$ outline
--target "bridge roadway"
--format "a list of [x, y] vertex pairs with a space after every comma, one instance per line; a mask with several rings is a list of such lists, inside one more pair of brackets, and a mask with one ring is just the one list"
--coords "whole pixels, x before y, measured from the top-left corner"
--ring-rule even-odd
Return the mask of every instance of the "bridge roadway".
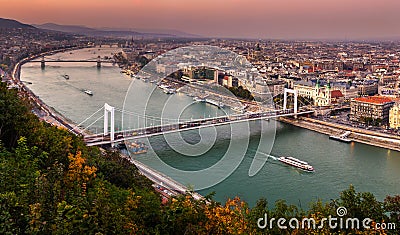
[[88, 146], [104, 145], [108, 144], [121, 142], [127, 140], [139, 139], [139, 138], [155, 136], [163, 134], [172, 133], [181, 131], [190, 130], [209, 127], [249, 121], [273, 118], [309, 114], [314, 113], [314, 110], [305, 110], [294, 113], [292, 108], [287, 110], [276, 111], [272, 111], [250, 114], [242, 114], [203, 119], [198, 119], [196, 120], [162, 125], [142, 128], [131, 130], [120, 131], [114, 133], [114, 139], [115, 140], [111, 141], [110, 134], [103, 135], [105, 134], [88, 135], [84, 136], [84, 140]]
[[[111, 60], [46, 60], [43, 62], [47, 63], [51, 63], [56, 62], [56, 63], [63, 62], [70, 62], [75, 63], [86, 62], [97, 63], [95, 62], [108, 63], [116, 63], [115, 61]], [[29, 62], [29, 63], [33, 62], [40, 63], [44, 61], [39, 60], [32, 60], [30, 61]]]

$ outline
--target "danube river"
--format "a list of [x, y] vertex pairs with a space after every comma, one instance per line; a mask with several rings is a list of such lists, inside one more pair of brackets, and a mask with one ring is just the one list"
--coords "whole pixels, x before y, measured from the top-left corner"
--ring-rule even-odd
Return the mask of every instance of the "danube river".
[[[180, 141], [176, 138], [153, 137], [144, 141], [154, 149], [146, 154], [133, 156], [138, 160], [168, 175], [184, 185], [191, 185], [199, 180], [182, 175], [163, 166], [158, 159], [175, 168], [187, 171], [201, 170], [213, 165], [225, 154], [231, 142], [249, 141], [248, 148], [244, 150], [243, 158], [238, 167], [228, 178], [213, 186], [198, 192], [204, 195], [215, 190], [215, 200], [222, 201], [236, 195], [254, 205], [257, 199], [264, 197], [272, 204], [275, 200], [284, 199], [290, 203], [306, 208], [310, 202], [320, 198], [327, 201], [338, 197], [340, 192], [353, 184], [358, 191], [368, 191], [374, 193], [380, 201], [387, 195], [400, 194], [400, 153], [384, 149], [356, 143], [348, 144], [329, 140], [328, 136], [270, 120], [267, 125], [276, 127], [275, 141], [271, 152], [272, 156], [292, 156], [308, 162], [316, 169], [315, 173], [304, 173], [270, 159], [253, 178], [248, 175], [249, 169], [260, 143], [260, 133], [257, 123], [251, 123], [251, 133], [249, 137], [238, 135], [234, 140], [229, 136], [229, 127], [216, 127], [217, 139], [211, 147], [197, 156], [189, 156], [179, 149]], [[93, 123], [89, 129], [93, 132], [102, 132], [102, 119], [96, 120], [101, 117], [102, 111], [85, 120], [107, 103], [122, 110], [126, 93], [133, 79], [121, 73], [119, 68], [105, 63], [101, 69], [96, 69], [96, 63], [47, 63], [44, 70], [40, 70], [40, 63], [29, 63], [22, 66], [21, 80], [38, 96], [47, 104], [72, 121], [85, 127]], [[174, 118], [175, 107], [180, 110], [180, 118], [190, 119], [220, 115], [230, 110], [221, 110], [214, 106], [203, 103], [194, 103], [192, 98], [180, 93], [169, 95], [165, 94], [159, 89], [154, 89], [155, 85], [135, 79], [131, 87], [136, 92], [131, 92], [131, 112], [144, 113], [145, 104], [154, 104], [146, 107], [146, 115], [159, 116], [161, 111], [163, 117]], [[115, 48], [91, 48], [51, 55], [52, 59], [84, 59], [109, 56], [118, 49]], [[215, 129], [210, 130], [182, 132], [183, 140], [196, 146], [201, 135], [204, 139], [213, 139], [211, 134]], [[133, 128], [144, 124], [137, 118], [124, 115], [124, 128]], [[116, 112], [116, 130], [122, 129], [121, 114]], [[168, 102], [168, 108], [159, 109], [154, 107]], [[93, 97], [83, 93], [85, 89], [92, 90]], [[147, 125], [157, 125], [156, 117], [153, 121], [147, 121]], [[69, 80], [65, 79], [64, 74], [69, 74]], [[235, 157], [235, 152], [230, 152], [231, 157]], [[147, 102], [151, 92], [151, 102]]]

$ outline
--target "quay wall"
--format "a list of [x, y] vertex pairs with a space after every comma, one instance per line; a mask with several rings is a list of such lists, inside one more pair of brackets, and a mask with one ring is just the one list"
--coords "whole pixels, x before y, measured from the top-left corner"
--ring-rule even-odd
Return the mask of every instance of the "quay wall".
[[278, 119], [279, 121], [310, 130], [320, 133], [328, 135], [339, 135], [346, 131], [350, 131], [352, 132], [348, 138], [355, 142], [361, 143], [369, 145], [388, 149], [398, 151], [400, 152], [400, 137], [398, 136], [384, 134], [352, 127], [333, 123], [325, 122], [320, 120], [316, 120], [311, 118], [301, 117], [297, 119], [291, 118], [283, 117]]

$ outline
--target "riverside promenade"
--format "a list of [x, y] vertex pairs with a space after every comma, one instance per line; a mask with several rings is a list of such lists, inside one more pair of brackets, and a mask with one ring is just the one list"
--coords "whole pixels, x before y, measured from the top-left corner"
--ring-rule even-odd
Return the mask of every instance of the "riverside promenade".
[[344, 125], [322, 121], [311, 118], [303, 117], [299, 117], [298, 119], [288, 118], [279, 118], [278, 120], [295, 126], [307, 129], [328, 135], [339, 135], [346, 131], [352, 131], [348, 138], [355, 142], [361, 143], [374, 146], [392, 150], [399, 151], [400, 153], [400, 137], [398, 136], [386, 134], [365, 130], [360, 128], [356, 128]]
[[190, 192], [190, 190], [185, 186], [176, 181], [169, 177], [159, 172], [140, 162], [129, 157], [130, 156], [123, 155], [121, 156], [127, 159], [138, 168], [143, 175], [149, 179], [154, 183], [158, 185], [161, 185], [170, 189], [172, 189], [180, 194], [190, 193], [193, 197], [193, 198], [197, 200], [201, 200], [205, 198], [201, 195], [195, 192]]
[[68, 120], [60, 114], [55, 110], [46, 104], [38, 97], [20, 80], [20, 76], [21, 66], [26, 63], [33, 59], [43, 56], [56, 53], [68, 51], [70, 50], [81, 49], [81, 47], [76, 47], [74, 48], [62, 49], [43, 53], [25, 58], [18, 62], [13, 69], [11, 76], [14, 85], [18, 86], [19, 92], [27, 98], [31, 100], [33, 104], [35, 104], [39, 112], [35, 114], [42, 120], [52, 125], [58, 126], [58, 127], [66, 129], [75, 134], [78, 135], [80, 134], [80, 130], [73, 122]]

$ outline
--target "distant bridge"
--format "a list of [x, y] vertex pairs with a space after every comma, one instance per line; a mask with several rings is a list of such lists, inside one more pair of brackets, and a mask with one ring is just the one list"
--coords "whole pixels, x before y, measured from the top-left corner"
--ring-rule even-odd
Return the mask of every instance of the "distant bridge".
[[115, 60], [104, 60], [100, 58], [100, 56], [96, 59], [46, 59], [44, 58], [46, 57], [42, 56], [41, 60], [32, 60], [28, 62], [34, 62], [41, 63], [41, 67], [43, 70], [46, 66], [46, 62], [52, 62], [52, 63], [56, 62], [60, 62], [64, 63], [65, 62], [78, 63], [85, 62], [92, 63], [96, 63], [97, 67], [97, 68], [101, 68], [101, 64], [104, 63], [110, 63], [114, 64], [116, 63]]

